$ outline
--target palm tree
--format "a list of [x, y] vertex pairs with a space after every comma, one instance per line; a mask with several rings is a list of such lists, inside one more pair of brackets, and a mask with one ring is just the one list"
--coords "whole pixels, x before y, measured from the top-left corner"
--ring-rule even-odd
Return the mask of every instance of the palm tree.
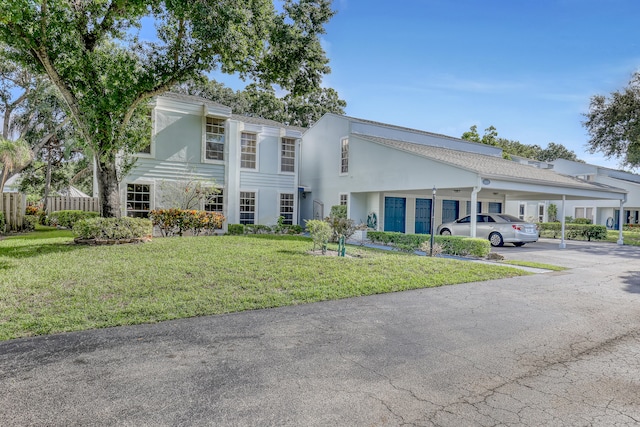
[[0, 193], [4, 192], [4, 186], [9, 175], [13, 171], [21, 168], [25, 165], [30, 162], [32, 156], [32, 152], [28, 144], [24, 140], [20, 139], [16, 141], [11, 141], [8, 139], [0, 137], [0, 166], [2, 167], [2, 171], [0, 175]]

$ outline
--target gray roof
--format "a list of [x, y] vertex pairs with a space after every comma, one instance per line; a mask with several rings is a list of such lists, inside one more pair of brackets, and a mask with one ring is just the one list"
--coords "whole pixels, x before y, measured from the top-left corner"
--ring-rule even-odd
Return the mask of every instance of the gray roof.
[[360, 138], [396, 149], [414, 154], [477, 173], [483, 177], [549, 185], [554, 186], [563, 186], [575, 188], [595, 190], [605, 190], [615, 192], [625, 193], [625, 190], [600, 184], [587, 182], [577, 178], [561, 174], [548, 170], [526, 165], [498, 157], [443, 148], [371, 136], [357, 135]]
[[386, 123], [380, 122], [343, 115], [339, 115], [334, 113], [326, 113], [331, 114], [339, 117], [343, 117], [351, 121], [366, 124], [385, 127], [413, 133], [416, 134], [420, 134], [440, 138], [463, 142], [470, 144], [485, 145], [480, 143], [446, 135], [412, 128], [404, 127]]

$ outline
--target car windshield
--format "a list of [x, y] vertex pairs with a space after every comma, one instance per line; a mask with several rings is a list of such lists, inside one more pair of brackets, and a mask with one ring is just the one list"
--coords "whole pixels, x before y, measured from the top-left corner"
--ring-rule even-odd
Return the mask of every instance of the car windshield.
[[505, 214], [501, 214], [496, 216], [506, 222], [513, 223], [521, 222], [525, 222], [525, 221], [521, 219], [514, 216], [509, 215]]

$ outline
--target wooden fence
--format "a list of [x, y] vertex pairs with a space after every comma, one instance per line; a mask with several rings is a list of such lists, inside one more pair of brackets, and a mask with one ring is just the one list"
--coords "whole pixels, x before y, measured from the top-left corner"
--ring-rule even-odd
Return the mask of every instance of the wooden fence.
[[18, 231], [22, 229], [24, 220], [26, 205], [26, 195], [19, 193], [0, 193], [0, 211], [4, 213], [5, 221], [6, 222], [5, 231]]
[[77, 210], [99, 212], [99, 202], [98, 198], [82, 197], [47, 197], [47, 214], [58, 211], [65, 210]]

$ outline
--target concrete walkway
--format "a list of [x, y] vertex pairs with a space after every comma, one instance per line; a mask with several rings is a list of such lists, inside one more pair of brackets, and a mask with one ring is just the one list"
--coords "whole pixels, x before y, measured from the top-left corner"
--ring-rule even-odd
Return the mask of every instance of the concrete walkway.
[[193, 425], [230, 426], [363, 426], [628, 425], [640, 424], [640, 249], [607, 244], [571, 245], [562, 251], [549, 242], [518, 248], [500, 248], [504, 256], [573, 267], [567, 271], [266, 310], [10, 341], [0, 343], [0, 426], [40, 425], [45, 426], [107, 425], [164, 426]]

